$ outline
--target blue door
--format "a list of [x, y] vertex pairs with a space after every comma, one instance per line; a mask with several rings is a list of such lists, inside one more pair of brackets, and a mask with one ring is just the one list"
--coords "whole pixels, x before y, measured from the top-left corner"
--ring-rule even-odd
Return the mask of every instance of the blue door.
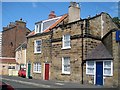
[[103, 62], [96, 62], [96, 85], [103, 85]]

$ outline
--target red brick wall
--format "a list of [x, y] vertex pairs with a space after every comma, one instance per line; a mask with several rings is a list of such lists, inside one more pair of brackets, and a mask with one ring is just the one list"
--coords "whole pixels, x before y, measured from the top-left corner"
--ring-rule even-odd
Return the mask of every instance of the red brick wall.
[[[26, 28], [26, 25], [22, 24], [18, 24], [17, 22], [17, 25], [13, 28], [8, 28], [7, 30], [3, 30], [3, 34], [2, 38], [3, 36], [2, 45], [2, 57], [15, 57], [15, 49], [21, 44], [27, 40], [26, 37], [27, 32], [31, 32]], [[21, 22], [20, 22], [18, 23], [23, 23]]]

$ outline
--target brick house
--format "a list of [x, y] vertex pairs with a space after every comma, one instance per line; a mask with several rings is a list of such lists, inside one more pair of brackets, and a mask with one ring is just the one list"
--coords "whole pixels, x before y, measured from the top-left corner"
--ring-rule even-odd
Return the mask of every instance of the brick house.
[[11, 22], [7, 27], [3, 27], [2, 36], [2, 57], [14, 57], [15, 59], [15, 49], [21, 44], [27, 40], [26, 37], [26, 36], [30, 31], [26, 26], [26, 22], [22, 21], [22, 19], [18, 20], [20, 21]]
[[[109, 14], [103, 12], [93, 17], [89, 17], [84, 19], [80, 19], [80, 9], [78, 4], [74, 2], [72, 2], [69, 7], [68, 14], [66, 14], [62, 16], [56, 21], [47, 28], [47, 24], [45, 29], [43, 29], [43, 24], [45, 21], [49, 21], [50, 19], [43, 21], [42, 21], [35, 23], [35, 31], [31, 32], [28, 36], [27, 57], [27, 75], [37, 79], [52, 80], [71, 81], [76, 82], [89, 83], [97, 85], [101, 85], [118, 86], [118, 73], [115, 71], [118, 70], [118, 62], [119, 58], [118, 52], [115, 52], [116, 50], [119, 51], [118, 45], [115, 41], [115, 35], [113, 34], [118, 28], [112, 21], [112, 19]], [[96, 82], [96, 77], [97, 73], [95, 73], [97, 69], [97, 63], [100, 62], [104, 65], [101, 70], [105, 71], [105, 73], [102, 72], [102, 84], [97, 81]], [[97, 54], [95, 53], [101, 54], [94, 57], [90, 56], [92, 55]], [[56, 19], [58, 17], [54, 17], [50, 20]], [[110, 67], [106, 68], [105, 65]], [[109, 81], [113, 80], [114, 78], [114, 81], [110, 82]], [[103, 54], [103, 52], [105, 53], [107, 54]], [[98, 80], [101, 78], [97, 78]], [[111, 35], [112, 33], [112, 36], [108, 36]], [[54, 15], [53, 12], [52, 15]], [[110, 72], [112, 73], [107, 73]]]

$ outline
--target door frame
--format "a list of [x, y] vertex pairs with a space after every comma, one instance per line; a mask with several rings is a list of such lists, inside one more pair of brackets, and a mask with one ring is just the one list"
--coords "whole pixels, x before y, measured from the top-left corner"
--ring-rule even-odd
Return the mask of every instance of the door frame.
[[50, 65], [52, 64], [48, 63], [44, 63], [44, 67], [43, 71], [44, 69], [43, 74], [43, 80], [45, 80], [45, 64], [49, 64], [49, 79], [47, 80], [50, 80]]
[[[100, 61], [95, 61], [95, 71], [94, 71], [94, 85], [96, 85], [96, 62], [102, 62], [104, 66], [104, 62], [101, 59]], [[103, 75], [103, 85], [104, 85], [104, 75]], [[103, 67], [105, 67], [103, 66]], [[103, 68], [103, 69], [105, 69]], [[104, 70], [103, 71], [104, 71]], [[104, 73], [104, 72], [103, 72]]]
[[29, 61], [27, 64], [27, 77], [29, 78], [28, 74], [29, 76], [28, 71], [28, 67], [30, 63], [30, 77], [31, 75], [31, 63]]

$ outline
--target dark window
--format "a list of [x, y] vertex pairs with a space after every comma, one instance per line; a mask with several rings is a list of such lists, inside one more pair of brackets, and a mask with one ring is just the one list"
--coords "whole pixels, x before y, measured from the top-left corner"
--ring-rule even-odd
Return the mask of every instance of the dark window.
[[11, 47], [13, 47], [13, 43], [12, 42], [10, 43]]

